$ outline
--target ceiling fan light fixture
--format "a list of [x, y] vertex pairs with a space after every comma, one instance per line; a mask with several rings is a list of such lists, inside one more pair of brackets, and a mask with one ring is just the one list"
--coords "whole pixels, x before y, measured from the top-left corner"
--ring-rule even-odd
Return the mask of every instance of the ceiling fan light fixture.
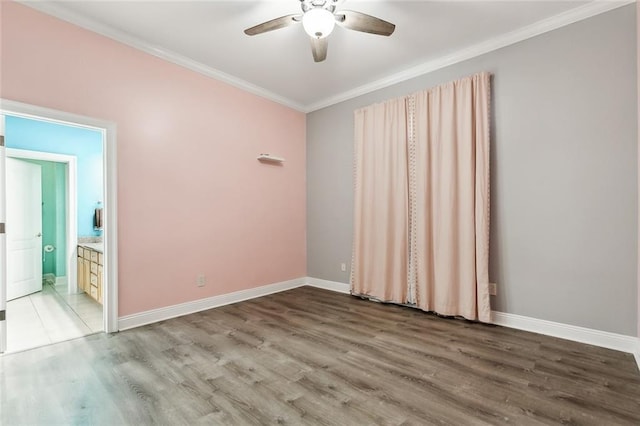
[[316, 7], [306, 12], [302, 19], [303, 26], [307, 34], [312, 37], [319, 39], [327, 37], [333, 30], [335, 26], [335, 16], [329, 11], [320, 7]]

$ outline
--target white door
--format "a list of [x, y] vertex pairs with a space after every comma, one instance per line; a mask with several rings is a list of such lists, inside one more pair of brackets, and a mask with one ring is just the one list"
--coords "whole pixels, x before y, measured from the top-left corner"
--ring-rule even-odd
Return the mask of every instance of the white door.
[[36, 164], [12, 158], [6, 158], [6, 228], [7, 250], [7, 300], [18, 298], [42, 290], [42, 236], [41, 232], [42, 216], [41, 167]]

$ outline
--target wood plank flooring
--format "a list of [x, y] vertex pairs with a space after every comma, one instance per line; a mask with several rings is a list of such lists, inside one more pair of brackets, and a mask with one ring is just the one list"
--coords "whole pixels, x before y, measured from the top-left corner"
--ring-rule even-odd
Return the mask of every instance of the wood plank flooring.
[[377, 303], [309, 287], [304, 287], [111, 335], [102, 334], [0, 357], [0, 424], [5, 425], [54, 425], [58, 424], [109, 425], [194, 425], [198, 424], [245, 425], [293, 424], [326, 425], [548, 425], [552, 424], [609, 425], [640, 425], [640, 375], [632, 355], [521, 331], [459, 320], [445, 319], [413, 309]]

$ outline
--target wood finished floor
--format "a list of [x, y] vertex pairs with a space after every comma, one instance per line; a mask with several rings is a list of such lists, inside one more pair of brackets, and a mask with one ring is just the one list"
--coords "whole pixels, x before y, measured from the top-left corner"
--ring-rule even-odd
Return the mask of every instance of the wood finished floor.
[[531, 333], [434, 316], [413, 309], [375, 303], [346, 295], [304, 287], [111, 335], [102, 334], [0, 357], [0, 424], [5, 425], [53, 425], [58, 424], [109, 425], [280, 424], [367, 425], [449, 424], [454, 425], [547, 425], [551, 424], [640, 425], [640, 375], [632, 355]]

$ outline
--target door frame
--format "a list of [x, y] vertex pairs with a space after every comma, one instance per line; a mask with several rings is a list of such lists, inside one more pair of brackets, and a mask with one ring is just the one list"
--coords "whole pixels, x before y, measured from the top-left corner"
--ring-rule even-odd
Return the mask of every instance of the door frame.
[[7, 158], [47, 161], [65, 164], [65, 187], [66, 203], [65, 207], [66, 211], [65, 217], [66, 225], [66, 243], [65, 262], [67, 270], [66, 276], [67, 280], [68, 294], [78, 293], [77, 284], [77, 160], [76, 156], [11, 148], [5, 148]]
[[[103, 302], [105, 332], [110, 333], [118, 331], [118, 243], [117, 202], [117, 150], [116, 123], [100, 119], [19, 102], [0, 98], [0, 114], [10, 115], [96, 130], [102, 132], [104, 177], [103, 182], [105, 231], [103, 235], [105, 259], [104, 271], [105, 295]], [[6, 242], [5, 235], [0, 232], [0, 268], [3, 272], [0, 276], [0, 299], [0, 309], [5, 309], [2, 300], [6, 300], [6, 292], [2, 293], [6, 285]], [[6, 182], [3, 175], [0, 179], [0, 225], [6, 221], [5, 204], [5, 188]], [[6, 153], [4, 149], [0, 147], [0, 169], [4, 172], [4, 160]], [[6, 326], [6, 321], [0, 321], [0, 327]], [[0, 341], [0, 352], [6, 349]], [[70, 273], [74, 274], [77, 269], [71, 269]], [[4, 131], [4, 122], [0, 125]], [[6, 331], [2, 334], [6, 336]]]

